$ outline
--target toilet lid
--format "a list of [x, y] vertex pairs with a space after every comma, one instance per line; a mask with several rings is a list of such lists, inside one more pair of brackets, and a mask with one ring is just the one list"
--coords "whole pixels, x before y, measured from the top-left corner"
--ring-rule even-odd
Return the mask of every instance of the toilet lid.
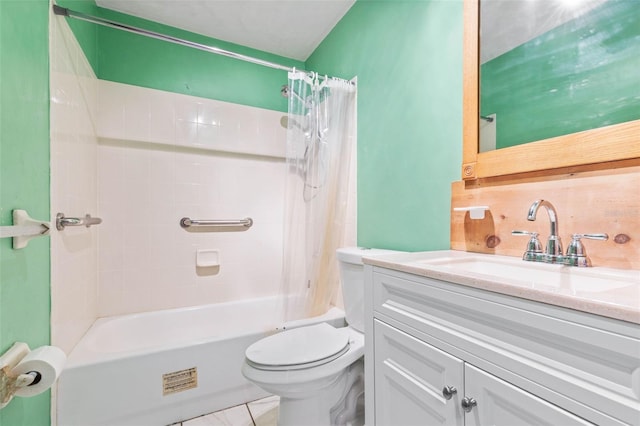
[[328, 362], [338, 357], [349, 349], [349, 334], [346, 328], [337, 329], [326, 323], [321, 323], [316, 325], [297, 328], [267, 337], [251, 345], [246, 351], [246, 357], [250, 364], [258, 368], [276, 370], [285, 369], [306, 368]]

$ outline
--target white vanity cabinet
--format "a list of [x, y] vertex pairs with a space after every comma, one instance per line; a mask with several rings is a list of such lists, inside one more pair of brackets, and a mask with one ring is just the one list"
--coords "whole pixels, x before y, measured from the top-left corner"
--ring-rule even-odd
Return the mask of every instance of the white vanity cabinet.
[[[376, 425], [464, 425], [462, 406], [456, 404], [463, 389], [464, 373], [464, 362], [460, 359], [450, 355], [421, 340], [375, 319], [374, 325], [375, 345], [375, 411]], [[452, 397], [447, 401], [441, 390], [448, 386]]]
[[510, 426], [523, 425], [588, 425], [592, 424], [537, 397], [401, 331], [382, 322], [375, 321], [375, 408], [376, 425], [397, 426], [443, 425], [475, 426], [498, 425]]
[[503, 426], [530, 425], [535, 426], [543, 425], [574, 426], [592, 424], [556, 406], [471, 365], [465, 363], [465, 394], [470, 396], [475, 402], [465, 418], [465, 425], [470, 426], [490, 425]]
[[640, 330], [637, 324], [576, 311], [371, 265], [366, 265], [367, 292], [365, 304], [366, 324], [365, 382], [366, 422], [368, 426], [456, 425], [506, 425], [640, 425]]

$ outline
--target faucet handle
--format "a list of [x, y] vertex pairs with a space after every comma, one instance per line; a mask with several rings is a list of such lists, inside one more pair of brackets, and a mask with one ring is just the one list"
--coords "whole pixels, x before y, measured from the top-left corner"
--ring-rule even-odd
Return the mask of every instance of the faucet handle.
[[605, 241], [609, 238], [608, 234], [604, 233], [599, 233], [601, 234], [572, 234], [572, 239], [576, 239], [579, 240], [582, 238], [597, 240], [601, 240]]
[[523, 260], [532, 261], [536, 261], [543, 254], [542, 245], [538, 238], [539, 233], [535, 232], [520, 230], [513, 230], [511, 235], [518, 236], [530, 236], [530, 239], [527, 244], [526, 250], [523, 256]]
[[590, 260], [586, 255], [586, 251], [581, 241], [581, 238], [597, 240], [608, 240], [608, 236], [605, 232], [601, 234], [572, 234], [572, 240], [567, 249], [566, 255], [563, 262], [567, 265], [572, 266], [586, 267], [591, 265]]

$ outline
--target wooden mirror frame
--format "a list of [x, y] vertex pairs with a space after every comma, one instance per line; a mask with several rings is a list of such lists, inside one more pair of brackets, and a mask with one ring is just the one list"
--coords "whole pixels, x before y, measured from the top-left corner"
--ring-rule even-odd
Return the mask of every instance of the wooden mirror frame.
[[463, 151], [462, 180], [468, 180], [533, 172], [558, 170], [570, 167], [640, 159], [640, 119], [623, 123], [556, 137], [534, 142], [487, 152], [478, 153], [479, 141], [479, 0], [464, 0], [463, 5], [464, 30], [463, 35]]

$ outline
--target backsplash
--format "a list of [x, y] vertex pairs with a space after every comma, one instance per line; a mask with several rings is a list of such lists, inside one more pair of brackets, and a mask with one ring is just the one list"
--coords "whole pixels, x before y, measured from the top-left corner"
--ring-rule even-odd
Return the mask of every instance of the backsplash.
[[[522, 180], [507, 180], [495, 181], [490, 185], [485, 182], [456, 182], [452, 183], [451, 218], [451, 249], [522, 257], [529, 237], [511, 235], [512, 230], [537, 231], [544, 247], [550, 228], [549, 217], [544, 209], [539, 210], [535, 221], [527, 221], [527, 214], [530, 206], [536, 199], [545, 199], [553, 204], [558, 214], [558, 228], [565, 252], [573, 233], [608, 233], [608, 241], [583, 240], [587, 255], [591, 258], [593, 266], [603, 266], [626, 269], [640, 269], [640, 168], [636, 163], [632, 166], [609, 170], [589, 171], [553, 176], [539, 176]], [[484, 204], [490, 207], [483, 219], [471, 219], [469, 213], [454, 211], [454, 207], [465, 207]]]

